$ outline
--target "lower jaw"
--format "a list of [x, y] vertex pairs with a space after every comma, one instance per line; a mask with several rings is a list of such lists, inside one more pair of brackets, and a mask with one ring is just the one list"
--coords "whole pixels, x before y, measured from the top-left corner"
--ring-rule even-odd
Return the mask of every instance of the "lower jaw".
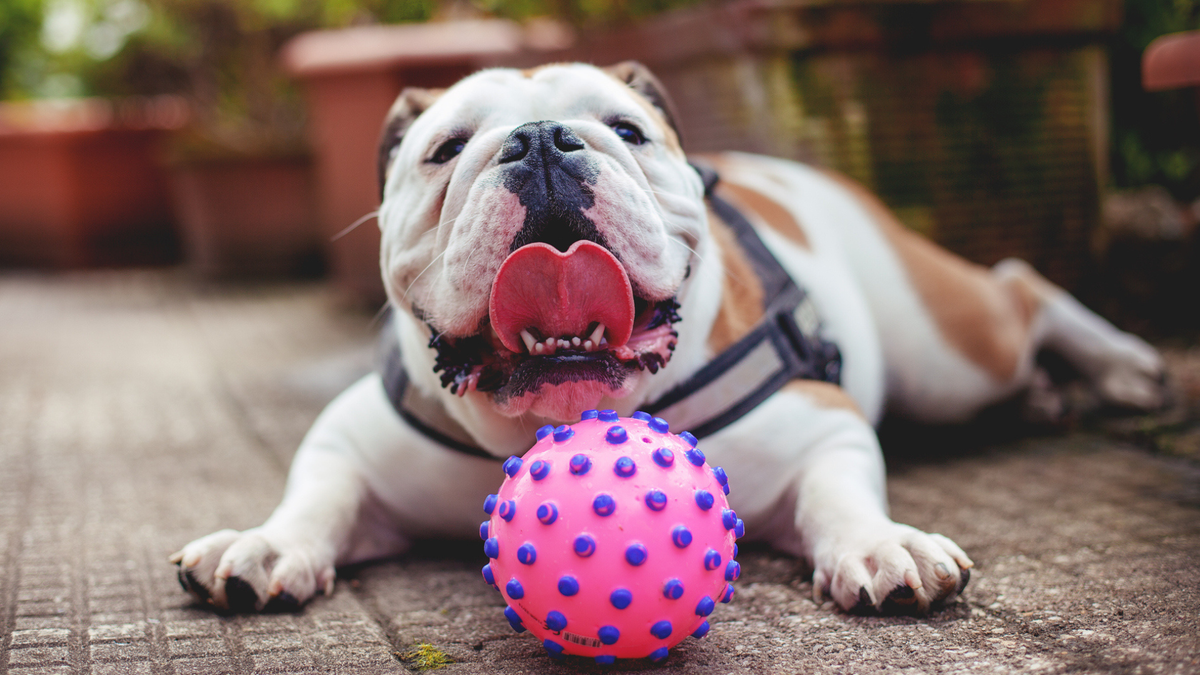
[[627, 372], [620, 382], [614, 383], [599, 380], [589, 379], [559, 383], [543, 383], [518, 395], [493, 395], [493, 402], [498, 412], [506, 416], [513, 417], [529, 414], [562, 423], [570, 423], [578, 421], [580, 413], [585, 410], [603, 407], [602, 402], [606, 399], [620, 399], [630, 394], [636, 387], [641, 378], [641, 371]]

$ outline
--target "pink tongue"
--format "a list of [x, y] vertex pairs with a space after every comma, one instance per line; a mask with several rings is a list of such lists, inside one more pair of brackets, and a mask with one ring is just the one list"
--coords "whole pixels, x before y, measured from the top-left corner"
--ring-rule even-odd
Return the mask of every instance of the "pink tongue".
[[590, 241], [576, 241], [565, 254], [544, 243], [529, 244], [510, 254], [498, 272], [491, 292], [489, 309], [492, 325], [507, 349], [521, 354], [527, 351], [519, 332], [534, 327], [543, 339], [548, 337], [579, 336], [586, 340], [588, 327], [595, 321], [604, 324], [610, 348], [624, 345], [630, 337], [634, 318], [634, 303], [631, 285], [623, 268], [613, 255], [604, 248]]

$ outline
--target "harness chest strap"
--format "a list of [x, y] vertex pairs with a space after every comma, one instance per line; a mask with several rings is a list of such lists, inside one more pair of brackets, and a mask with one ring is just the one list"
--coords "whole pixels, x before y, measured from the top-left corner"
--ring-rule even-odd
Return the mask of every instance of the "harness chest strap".
[[[690, 377], [657, 400], [639, 408], [667, 420], [673, 429], [687, 429], [698, 438], [710, 435], [736, 421], [794, 378], [840, 383], [841, 358], [836, 345], [820, 337], [820, 319], [814, 304], [767, 248], [747, 219], [734, 206], [712, 194], [710, 183], [708, 197], [712, 208], [734, 232], [737, 240], [763, 284], [765, 309], [762, 320], [748, 333]], [[394, 331], [384, 329], [382, 380], [392, 406], [410, 425], [438, 443], [473, 456], [499, 459], [476, 445], [470, 435], [446, 413], [439, 401], [409, 384]]]

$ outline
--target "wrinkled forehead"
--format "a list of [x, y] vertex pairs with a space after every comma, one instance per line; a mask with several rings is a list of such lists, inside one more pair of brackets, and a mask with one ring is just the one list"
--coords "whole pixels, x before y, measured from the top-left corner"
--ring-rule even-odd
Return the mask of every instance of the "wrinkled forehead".
[[473, 129], [481, 129], [544, 120], [603, 119], [610, 116], [642, 120], [646, 123], [657, 123], [647, 103], [627, 86], [597, 68], [579, 64], [549, 66], [526, 71], [503, 69], [486, 70], [469, 77], [448, 90], [429, 110], [435, 113], [424, 117], [447, 121]]

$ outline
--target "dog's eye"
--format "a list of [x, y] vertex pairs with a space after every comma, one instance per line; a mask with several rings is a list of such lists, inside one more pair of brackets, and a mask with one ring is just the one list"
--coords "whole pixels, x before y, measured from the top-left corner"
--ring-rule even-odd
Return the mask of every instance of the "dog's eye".
[[625, 122], [619, 122], [611, 125], [615, 133], [625, 142], [635, 145], [640, 145], [645, 142], [645, 138], [639, 128], [632, 124]]
[[443, 164], [449, 161], [461, 153], [465, 147], [468, 139], [458, 138], [453, 138], [440, 145], [428, 161], [437, 164]]

